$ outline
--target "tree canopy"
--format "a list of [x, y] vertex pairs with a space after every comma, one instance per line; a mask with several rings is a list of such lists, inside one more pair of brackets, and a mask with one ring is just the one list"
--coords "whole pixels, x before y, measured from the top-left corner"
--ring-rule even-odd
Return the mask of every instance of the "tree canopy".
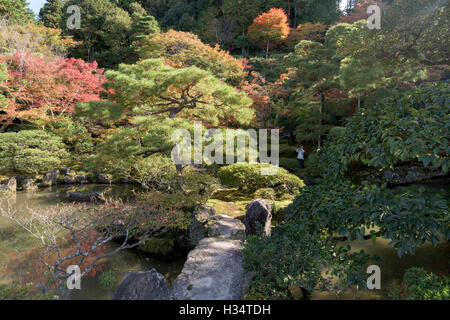
[[124, 157], [125, 162], [132, 163], [134, 157], [147, 157], [155, 153], [168, 153], [175, 144], [170, 140], [172, 132], [178, 128], [192, 128], [194, 120], [199, 120], [216, 126], [227, 121], [237, 121], [243, 124], [249, 123], [253, 116], [253, 111], [249, 106], [253, 103], [246, 95], [215, 77], [209, 72], [193, 66], [185, 68], [175, 68], [165, 64], [163, 59], [146, 59], [134, 65], [120, 65], [118, 71], [106, 71], [106, 79], [105, 88], [108, 92], [108, 101], [85, 103], [77, 106], [77, 116], [100, 119], [105, 123], [109, 122], [117, 128], [101, 147], [103, 151], [99, 153], [100, 157], [110, 158], [117, 162], [118, 157]]
[[5, 17], [12, 23], [26, 24], [28, 23], [35, 22], [34, 14], [32, 12], [30, 8], [28, 8], [28, 4], [26, 0], [0, 0], [0, 17]]

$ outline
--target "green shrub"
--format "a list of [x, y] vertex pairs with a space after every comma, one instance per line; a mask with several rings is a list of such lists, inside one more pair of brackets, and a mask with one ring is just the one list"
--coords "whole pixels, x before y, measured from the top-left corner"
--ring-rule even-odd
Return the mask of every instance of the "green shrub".
[[279, 79], [280, 75], [286, 72], [286, 67], [283, 63], [283, 58], [285, 54], [284, 53], [280, 54], [272, 53], [269, 59], [264, 58], [266, 57], [254, 57], [250, 58], [250, 65], [252, 65], [254, 71], [260, 73], [268, 82], [273, 82]]
[[23, 286], [18, 284], [6, 285], [1, 285], [0, 288], [0, 300], [28, 300], [32, 299], [35, 293], [32, 292], [33, 287], [33, 283], [28, 283], [27, 285]]
[[314, 166], [319, 159], [319, 157], [318, 153], [314, 152], [316, 153], [311, 153], [310, 156], [309, 154], [305, 160], [305, 168], [309, 169]]
[[345, 135], [345, 127], [337, 126], [332, 128], [331, 128], [328, 134], [329, 137], [332, 138], [340, 137]]
[[38, 130], [25, 130], [16, 132], [0, 133], [0, 170], [26, 174], [34, 174], [43, 173], [55, 168], [61, 167], [68, 158], [69, 155], [61, 138], [47, 132]]
[[[272, 187], [278, 190], [292, 194], [298, 193], [301, 188], [305, 186], [302, 180], [296, 176], [291, 174], [283, 168], [277, 168], [268, 164], [259, 164], [237, 163], [220, 168], [218, 175], [221, 183], [226, 186], [254, 192], [258, 189]], [[263, 175], [261, 172], [263, 168], [268, 169], [273, 169], [276, 173], [272, 175]]]
[[70, 151], [76, 154], [84, 154], [92, 152], [94, 145], [89, 133], [87, 129], [80, 123], [72, 120], [68, 118], [60, 120], [51, 122], [49, 125], [49, 130], [58, 136], [62, 138], [63, 142], [69, 147]]
[[330, 178], [354, 175], [352, 169], [362, 166], [377, 168], [387, 168], [406, 163], [419, 163], [425, 167], [430, 165], [448, 172], [450, 166], [449, 151], [449, 129], [448, 124], [450, 120], [450, 87], [447, 83], [436, 87], [422, 87], [397, 97], [390, 97], [379, 101], [375, 107], [362, 108], [351, 118], [347, 120], [343, 134], [336, 136], [327, 143], [320, 154], [320, 158], [314, 164], [314, 171]]
[[404, 277], [404, 281], [408, 288], [408, 290], [411, 294], [407, 299], [422, 300], [450, 300], [450, 276], [440, 277], [430, 272], [429, 274], [424, 268], [413, 267], [405, 271]]
[[[339, 282], [339, 289], [346, 288], [351, 284], [357, 284], [362, 285], [366, 282], [367, 276], [361, 266], [368, 261], [369, 255], [362, 253], [350, 253], [349, 249], [341, 248], [335, 251], [322, 249], [328, 246], [329, 237], [322, 233], [309, 233], [305, 227], [292, 224], [282, 224], [273, 228], [271, 237], [248, 236], [243, 252], [243, 266], [246, 271], [253, 275], [249, 290], [250, 297], [270, 299], [292, 299], [290, 287], [297, 286], [311, 292], [315, 289], [327, 289], [333, 276], [338, 276]], [[326, 266], [329, 272], [322, 272]]]
[[106, 272], [104, 272], [103, 271], [99, 277], [99, 281], [102, 286], [106, 288], [112, 288], [116, 282], [116, 279], [112, 270]]
[[264, 199], [270, 200], [274, 200], [276, 197], [275, 191], [271, 188], [261, 188], [263, 189], [258, 189], [258, 190], [254, 192], [254, 197]]
[[138, 159], [135, 163], [132, 163], [128, 174], [132, 180], [135, 180], [147, 188], [154, 188], [160, 190], [174, 190], [176, 186], [178, 173], [174, 164], [170, 157], [158, 154], [155, 154], [147, 158]]
[[293, 171], [299, 169], [299, 163], [297, 159], [295, 158], [280, 158], [280, 166], [288, 170]]

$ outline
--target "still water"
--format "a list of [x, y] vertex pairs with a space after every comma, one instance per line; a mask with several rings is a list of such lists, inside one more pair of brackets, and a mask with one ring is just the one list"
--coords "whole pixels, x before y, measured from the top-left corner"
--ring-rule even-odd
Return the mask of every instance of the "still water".
[[[133, 270], [140, 271], [147, 271], [154, 268], [160, 273], [164, 275], [170, 285], [180, 272], [186, 259], [185, 253], [178, 253], [167, 255], [151, 255], [138, 250], [123, 250], [112, 257], [106, 259], [96, 270], [96, 274], [84, 277], [81, 283], [81, 290], [72, 290], [71, 299], [110, 299], [117, 288], [126, 272]], [[42, 275], [45, 269], [39, 260], [39, 256], [43, 250], [39, 241], [7, 218], [0, 216], [0, 285], [15, 283], [23, 285], [30, 282], [46, 281]], [[70, 191], [88, 192], [97, 191], [104, 191], [106, 197], [132, 197], [132, 192], [137, 186], [125, 185], [115, 185], [111, 186], [99, 185], [90, 185], [86, 187], [61, 186], [45, 189], [40, 189], [34, 192], [20, 192], [9, 198], [12, 206], [18, 210], [29, 210], [26, 208], [53, 206], [67, 199], [66, 193]], [[112, 287], [106, 288], [99, 280], [103, 272], [113, 274]], [[107, 249], [111, 249], [117, 244], [111, 243]]]
[[[353, 250], [363, 250], [371, 254], [376, 254], [383, 259], [379, 265], [381, 270], [381, 290], [362, 290], [350, 289], [342, 296], [338, 298], [333, 292], [316, 292], [312, 295], [311, 299], [388, 299], [388, 293], [402, 282], [404, 270], [414, 266], [418, 266], [443, 276], [450, 272], [450, 246], [448, 242], [440, 244], [435, 248], [430, 243], [417, 248], [414, 256], [407, 255], [399, 258], [395, 249], [388, 245], [389, 240], [381, 239], [374, 244], [370, 241], [355, 241], [351, 243]], [[81, 290], [74, 290], [71, 299], [110, 299], [117, 288], [126, 272], [133, 270], [146, 271], [154, 268], [159, 272], [164, 275], [170, 285], [181, 271], [186, 258], [186, 253], [173, 254], [162, 256], [150, 255], [137, 250], [125, 250], [108, 259], [99, 267], [96, 274], [82, 279]], [[0, 216], [0, 285], [14, 283], [25, 284], [31, 282], [42, 281], [42, 274], [45, 269], [39, 260], [39, 254], [43, 251], [40, 243], [32, 236], [9, 220]], [[71, 191], [89, 192], [96, 191], [104, 191], [107, 197], [131, 197], [136, 186], [124, 185], [107, 186], [103, 185], [90, 185], [86, 187], [60, 186], [56, 188], [41, 189], [35, 192], [19, 192], [11, 198], [14, 207], [20, 210], [35, 206], [52, 206], [67, 200], [66, 192]], [[99, 281], [102, 272], [112, 272], [114, 277], [112, 287], [106, 289]], [[448, 185], [426, 185], [429, 191], [444, 193], [448, 200]], [[113, 242], [109, 248], [115, 247]]]
[[[363, 250], [367, 253], [374, 255], [378, 255], [382, 260], [378, 265], [381, 272], [381, 290], [359, 290], [352, 288], [346, 291], [342, 296], [338, 297], [332, 292], [316, 292], [312, 295], [312, 299], [340, 299], [344, 300], [373, 299], [389, 299], [389, 294], [392, 290], [401, 288], [401, 284], [405, 270], [412, 267], [421, 267], [440, 276], [444, 276], [450, 274], [450, 245], [449, 241], [440, 243], [435, 248], [429, 241], [420, 247], [416, 248], [414, 255], [404, 255], [400, 258], [394, 248], [388, 244], [391, 240], [383, 239], [377, 239], [375, 244], [370, 240], [346, 242], [340, 244], [345, 245], [350, 244], [353, 252]], [[438, 193], [449, 200], [450, 186], [444, 182], [437, 183], [417, 184], [411, 188], [424, 188], [426, 193]], [[393, 190], [401, 191], [402, 187], [398, 187]]]

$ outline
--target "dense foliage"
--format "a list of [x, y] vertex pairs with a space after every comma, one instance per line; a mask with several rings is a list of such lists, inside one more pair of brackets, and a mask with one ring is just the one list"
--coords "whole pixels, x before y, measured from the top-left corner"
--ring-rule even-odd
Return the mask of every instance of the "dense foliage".
[[[352, 248], [353, 240], [374, 241], [386, 238], [400, 257], [415, 253], [416, 248], [430, 242], [435, 246], [450, 239], [448, 199], [438, 193], [429, 192], [414, 185], [402, 189], [397, 185], [438, 177], [448, 182], [449, 122], [448, 0], [400, 0], [396, 1], [350, 0], [342, 13], [337, 0], [48, 0], [35, 18], [24, 1], [0, 0], [0, 175], [41, 175], [64, 166], [74, 169], [68, 178], [89, 170], [89, 181], [100, 181], [100, 172], [107, 183], [126, 182], [140, 185], [133, 204], [118, 199], [85, 211], [86, 215], [74, 215], [70, 206], [53, 212], [77, 226], [89, 217], [97, 224], [89, 238], [111, 227], [110, 239], [124, 236], [123, 222], [131, 224], [125, 232], [147, 253], [169, 253], [190, 229], [195, 208], [209, 200], [228, 201], [223, 208], [244, 207], [250, 199], [263, 198], [273, 201], [274, 223], [271, 236], [247, 236], [243, 256], [245, 269], [253, 274], [247, 298], [267, 299], [294, 298], [296, 292], [307, 294], [317, 289], [335, 290], [339, 295], [354, 284], [364, 289], [367, 277], [364, 267], [378, 258]], [[274, 175], [265, 174], [272, 165], [241, 163], [230, 164], [192, 163], [192, 155], [207, 148], [185, 148], [177, 143], [204, 134], [207, 129], [216, 129], [223, 139], [227, 129], [280, 129], [280, 166]], [[448, 280], [417, 268], [404, 273], [408, 299], [448, 299]], [[378, 3], [382, 10], [382, 29], [367, 28], [368, 6]], [[81, 9], [81, 27], [70, 29], [67, 24], [71, 4]], [[300, 168], [295, 151], [299, 143], [307, 149], [306, 168]], [[0, 296], [25, 296], [27, 291], [0, 287]], [[403, 169], [414, 179], [387, 179]], [[120, 222], [108, 227], [103, 212]], [[185, 162], [175, 164], [173, 159], [182, 155]], [[49, 250], [57, 248], [50, 234]], [[40, 215], [45, 225], [48, 211]], [[226, 153], [227, 160], [237, 157]]]
[[247, 191], [254, 191], [258, 189], [272, 187], [287, 193], [296, 194], [305, 186], [302, 180], [296, 176], [289, 173], [285, 169], [281, 168], [276, 169], [276, 173], [269, 175], [263, 173], [262, 168], [268, 169], [272, 166], [268, 164], [259, 164], [237, 163], [219, 168], [218, 175], [221, 183], [229, 187], [233, 187], [246, 190]]
[[0, 0], [0, 16], [4, 16], [8, 18], [11, 22], [15, 23], [24, 24], [31, 22], [33, 22], [34, 18], [32, 11], [28, 8], [28, 4], [26, 0]]
[[[344, 133], [332, 140], [320, 154], [316, 162], [316, 172], [322, 176], [320, 183], [313, 186], [307, 186], [285, 211], [285, 223], [275, 228], [271, 238], [250, 238], [244, 252], [245, 267], [248, 271], [256, 273], [251, 291], [254, 295], [288, 297], [290, 286], [299, 286], [308, 290], [320, 289], [319, 283], [327, 283], [328, 278], [315, 269], [320, 263], [340, 278], [336, 290], [344, 290], [350, 285], [364, 286], [360, 278], [349, 270], [333, 268], [339, 264], [343, 248], [341, 241], [368, 240], [376, 241], [379, 236], [388, 239], [399, 255], [414, 254], [415, 248], [429, 241], [434, 245], [450, 239], [450, 224], [447, 199], [438, 194], [430, 194], [414, 187], [402, 190], [391, 190], [365, 182], [358, 186], [346, 181], [345, 172], [349, 177], [357, 168], [347, 171], [351, 164], [359, 161], [366, 165], [384, 168], [400, 162], [419, 161], [425, 166], [429, 165], [446, 170], [448, 143], [448, 86], [438, 88], [422, 88], [396, 99], [381, 102], [377, 107], [364, 110], [347, 122]], [[363, 265], [373, 258], [362, 252], [349, 255], [345, 250], [344, 259], [352, 260], [347, 265], [355, 272], [361, 271]], [[270, 259], [274, 254], [293, 244], [299, 245], [298, 249]], [[306, 258], [302, 245], [308, 246]], [[282, 268], [282, 266], [294, 266], [291, 268]]]
[[252, 119], [253, 113], [249, 107], [251, 100], [244, 94], [214, 77], [211, 73], [193, 66], [186, 68], [174, 68], [165, 64], [162, 59], [147, 59], [135, 65], [121, 65], [117, 71], [109, 71], [105, 74], [108, 81], [105, 86], [109, 93], [108, 97], [109, 101], [80, 104], [77, 108], [77, 116], [98, 119], [105, 122], [109, 121], [116, 128], [99, 147], [98, 160], [107, 166], [130, 165], [155, 153], [164, 153], [169, 154], [177, 142], [171, 140], [172, 134], [176, 129], [184, 128], [189, 130], [193, 129], [193, 120], [199, 120], [215, 125], [222, 121], [235, 120], [241, 123], [247, 123]]
[[167, 60], [171, 66], [178, 67], [187, 67], [194, 66], [211, 72], [218, 78], [235, 85], [244, 79], [245, 74], [243, 65], [241, 61], [231, 56], [228, 52], [221, 50], [218, 46], [212, 47], [203, 43], [195, 34], [171, 30], [167, 32], [155, 34], [143, 42], [140, 53], [141, 59], [154, 58], [163, 58]]
[[427, 271], [422, 268], [410, 268], [405, 272], [404, 277], [404, 281], [408, 289], [412, 294], [406, 298], [408, 299], [417, 300], [450, 300], [450, 279], [448, 276], [440, 277], [432, 273], [428, 273]]
[[52, 169], [62, 166], [68, 157], [68, 153], [61, 138], [43, 131], [35, 130], [24, 130], [17, 133], [11, 132], [0, 134], [0, 166], [1, 170], [7, 173], [9, 172], [27, 174], [35, 174], [47, 172]]
[[40, 24], [31, 23], [25, 24], [13, 24], [9, 20], [0, 17], [0, 55], [10, 56], [13, 55], [18, 51], [24, 53], [31, 53], [35, 55], [48, 57], [61, 56], [65, 55], [69, 49], [75, 45], [75, 43], [72, 38], [63, 36], [61, 29], [58, 29], [46, 27]]
[[399, 97], [388, 98], [380, 101], [376, 106], [362, 109], [347, 121], [344, 133], [329, 142], [315, 165], [316, 169], [328, 178], [352, 174], [348, 171], [354, 166], [365, 166], [377, 168], [387, 168], [406, 163], [418, 163], [425, 167], [431, 165], [436, 168], [442, 168], [446, 173], [450, 166], [448, 157], [450, 149], [448, 139], [449, 135], [450, 93], [448, 84], [444, 84], [439, 87], [424, 87]]

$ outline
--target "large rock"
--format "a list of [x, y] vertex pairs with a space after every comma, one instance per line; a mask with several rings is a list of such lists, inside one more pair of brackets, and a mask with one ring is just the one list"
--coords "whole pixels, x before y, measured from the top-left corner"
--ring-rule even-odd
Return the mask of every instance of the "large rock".
[[31, 191], [37, 189], [37, 187], [35, 184], [35, 179], [31, 178], [26, 178], [21, 181], [20, 188], [24, 191]]
[[205, 222], [216, 215], [216, 211], [214, 207], [204, 205], [200, 205], [198, 206], [197, 206], [194, 212], [195, 219], [200, 222], [204, 223]]
[[265, 236], [270, 236], [271, 232], [271, 222], [272, 218], [271, 209], [271, 205], [267, 200], [256, 199], [246, 206], [246, 214], [244, 219], [244, 223], [246, 230], [246, 235], [254, 235], [258, 234], [258, 230], [262, 227], [262, 231]]
[[164, 276], [159, 273], [154, 269], [146, 272], [131, 271], [127, 272], [117, 290], [114, 294], [112, 300], [170, 300], [169, 290]]
[[52, 171], [46, 174], [42, 183], [43, 186], [49, 186], [56, 185], [57, 183], [58, 178], [59, 174], [58, 170], [52, 170]]
[[7, 179], [0, 181], [0, 192], [16, 192], [17, 188], [17, 182], [15, 178], [9, 178], [11, 179]]
[[69, 192], [68, 195], [69, 200], [79, 202], [100, 202], [104, 201], [104, 197], [103, 193], [99, 192], [86, 193], [74, 192]]
[[242, 265], [242, 250], [243, 246], [242, 241], [219, 238], [204, 238], [199, 243], [188, 255], [187, 260], [180, 275], [177, 277], [172, 286], [170, 292], [173, 297], [178, 300], [242, 300], [247, 283], [244, 280], [244, 271]]
[[80, 175], [76, 177], [76, 182], [80, 184], [88, 184], [89, 182], [87, 178], [88, 177], [84, 175]]
[[113, 179], [112, 178], [110, 175], [106, 175], [106, 174], [101, 173], [99, 174], [98, 175], [98, 183], [103, 184], [111, 184]]
[[74, 177], [70, 176], [64, 176], [63, 179], [63, 183], [66, 184], [74, 184], [76, 183], [76, 179]]
[[221, 238], [230, 239], [243, 240], [245, 237], [245, 226], [240, 220], [232, 218], [228, 216], [224, 215], [217, 215], [209, 220], [208, 225], [208, 237], [217, 237]]
[[216, 215], [216, 211], [214, 207], [207, 206], [203, 205], [198, 205], [195, 210], [193, 217], [187, 233], [181, 240], [185, 245], [193, 247], [197, 245], [201, 239], [205, 238], [208, 234], [206, 224], [209, 220]]

